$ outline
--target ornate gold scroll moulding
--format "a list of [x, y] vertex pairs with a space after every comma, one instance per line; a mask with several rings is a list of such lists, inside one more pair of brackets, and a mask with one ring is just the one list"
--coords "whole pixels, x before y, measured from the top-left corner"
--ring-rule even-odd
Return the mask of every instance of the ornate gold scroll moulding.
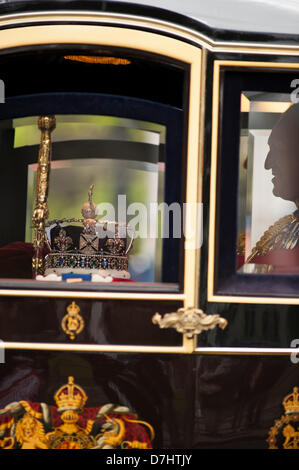
[[206, 314], [200, 309], [193, 307], [188, 307], [186, 308], [180, 308], [175, 312], [165, 314], [163, 318], [158, 312], [152, 318], [152, 322], [160, 326], [160, 328], [173, 328], [180, 333], [186, 334], [187, 338], [190, 339], [204, 331], [214, 329], [218, 325], [222, 330], [226, 327], [228, 322], [218, 314], [212, 314], [210, 315]]

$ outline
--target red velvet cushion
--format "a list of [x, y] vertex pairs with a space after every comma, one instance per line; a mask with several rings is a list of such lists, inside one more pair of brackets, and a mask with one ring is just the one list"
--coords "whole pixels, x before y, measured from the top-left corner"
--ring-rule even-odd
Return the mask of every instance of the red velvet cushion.
[[23, 278], [32, 279], [32, 258], [34, 254], [34, 251], [32, 243], [18, 242], [14, 242], [1, 248], [0, 249], [0, 278]]

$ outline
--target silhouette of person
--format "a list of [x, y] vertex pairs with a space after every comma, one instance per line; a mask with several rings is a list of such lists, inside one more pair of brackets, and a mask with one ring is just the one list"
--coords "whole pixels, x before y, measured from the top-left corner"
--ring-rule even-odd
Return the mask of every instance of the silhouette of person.
[[288, 201], [292, 201], [296, 204], [297, 208], [293, 213], [285, 216], [277, 221], [270, 227], [266, 231], [253, 249], [251, 254], [245, 262], [258, 264], [257, 272], [271, 272], [288, 273], [299, 272], [299, 248], [298, 244], [299, 236], [299, 160], [299, 104], [294, 104], [282, 115], [272, 130], [268, 140], [269, 150], [265, 160], [264, 166], [266, 170], [271, 170], [273, 177], [272, 182], [274, 195]]

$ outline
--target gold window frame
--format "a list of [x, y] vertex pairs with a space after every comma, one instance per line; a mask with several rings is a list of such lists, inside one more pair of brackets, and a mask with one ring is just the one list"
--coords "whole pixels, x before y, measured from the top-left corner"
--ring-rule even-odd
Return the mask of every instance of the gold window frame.
[[[159, 34], [158, 30], [154, 32], [144, 31], [125, 27], [79, 24], [57, 24], [57, 15], [45, 14], [33, 14], [34, 22], [40, 20], [48, 22], [52, 19], [56, 24], [32, 26], [32, 19], [30, 14], [22, 16], [22, 26], [17, 25], [18, 19], [6, 17], [0, 22], [5, 25], [10, 24], [11, 29], [0, 30], [0, 51], [7, 51], [26, 46], [38, 46], [53, 44], [61, 44], [111, 46], [131, 49], [155, 54], [183, 62], [189, 66], [189, 91], [187, 121], [188, 125], [187, 148], [186, 192], [184, 203], [197, 204], [201, 198], [201, 180], [203, 141], [200, 137], [203, 133], [202, 119], [203, 111], [202, 106], [204, 89], [203, 82], [205, 62], [202, 58], [203, 52], [200, 46], [196, 46], [180, 39]], [[199, 267], [199, 248], [190, 248], [196, 241], [198, 223], [194, 215], [189, 212], [186, 217], [186, 237], [190, 245], [184, 248], [184, 290], [180, 293], [103, 292], [77, 291], [71, 291], [16, 289], [0, 289], [0, 296], [13, 297], [39, 297], [81, 299], [97, 299], [156, 300], [164, 301], [169, 300], [180, 301], [185, 308], [197, 305]], [[190, 338], [184, 333], [182, 337], [182, 346], [169, 347], [160, 346], [102, 345], [51, 343], [4, 342], [3, 346], [7, 349], [19, 349], [69, 351], [113, 352], [148, 353], [190, 353], [194, 351], [196, 346], [196, 337]], [[74, 15], [65, 13], [59, 16], [59, 20], [69, 21]], [[115, 18], [110, 18], [110, 24], [120, 22]]]
[[208, 259], [207, 294], [207, 300], [210, 302], [227, 303], [241, 303], [299, 305], [299, 298], [283, 297], [253, 296], [248, 296], [218, 295], [214, 293], [215, 257], [216, 226], [217, 182], [218, 154], [219, 146], [218, 142], [219, 132], [219, 110], [221, 79], [221, 72], [228, 68], [232, 69], [235, 68], [239, 70], [246, 69], [264, 70], [271, 69], [281, 69], [288, 71], [299, 69], [299, 63], [271, 62], [254, 61], [214, 60], [213, 77], [212, 106], [212, 126], [211, 149], [211, 167], [210, 190], [209, 238]]
[[[2, 50], [25, 46], [53, 44], [78, 44], [110, 46], [126, 48], [158, 54], [187, 63], [190, 67], [190, 82], [188, 120], [186, 194], [186, 203], [196, 203], [198, 198], [199, 146], [199, 125], [201, 82], [201, 49], [185, 42], [155, 33], [140, 31], [133, 29], [107, 26], [73, 25], [44, 25], [10, 29], [0, 31], [0, 46]], [[197, 251], [186, 247], [184, 251], [185, 255], [184, 270], [184, 294], [150, 294], [150, 299], [161, 299], [184, 300], [189, 306], [194, 304], [195, 300], [196, 284], [195, 280], [197, 275], [196, 265]], [[147, 299], [147, 294], [116, 294], [101, 292], [65, 292], [40, 290], [40, 291], [1, 289], [0, 295], [45, 296], [52, 296], [96, 298], [130, 298], [135, 299], [140, 298]], [[188, 230], [187, 237], [196, 232], [196, 220], [187, 214], [186, 226]]]

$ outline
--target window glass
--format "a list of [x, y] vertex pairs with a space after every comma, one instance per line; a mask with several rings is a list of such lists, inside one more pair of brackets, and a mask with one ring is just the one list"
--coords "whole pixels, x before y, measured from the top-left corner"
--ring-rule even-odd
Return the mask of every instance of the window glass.
[[[58, 276], [73, 272], [91, 274], [99, 270], [106, 280], [111, 277], [123, 280], [132, 280], [140, 282], [160, 282], [162, 278], [162, 237], [165, 165], [164, 152], [166, 133], [166, 127], [159, 124], [129, 119], [108, 116], [82, 115], [56, 115], [56, 129], [51, 134], [52, 159], [49, 182], [48, 207], [49, 211], [48, 222], [45, 230], [49, 251], [46, 257], [56, 253], [55, 264], [47, 268], [45, 279], [56, 280], [54, 274]], [[37, 162], [41, 133], [37, 125], [38, 116], [2, 121], [2, 129], [11, 126], [14, 130], [13, 148], [18, 154], [19, 160]], [[106, 242], [99, 241], [86, 252], [89, 257], [81, 259], [83, 255], [81, 234], [73, 236], [71, 227], [84, 228], [84, 219], [82, 219], [82, 206], [89, 201], [89, 193], [92, 185], [92, 203], [96, 205], [96, 234], [102, 239], [125, 239], [124, 252], [117, 252], [116, 246], [108, 254]], [[27, 185], [26, 218], [23, 240], [27, 249], [34, 244], [34, 229], [32, 223], [32, 216], [36, 203], [37, 163], [28, 163], [27, 168]], [[128, 263], [120, 268], [112, 257], [127, 255]], [[64, 241], [64, 245], [57, 244], [57, 240], [63, 233], [68, 242]], [[104, 261], [114, 264], [106, 269], [111, 276], [106, 275]], [[98, 253], [101, 258], [91, 258]], [[2, 248], [11, 246], [10, 242]], [[74, 258], [68, 259], [74, 253]], [[26, 156], [30, 152], [30, 159]]]

